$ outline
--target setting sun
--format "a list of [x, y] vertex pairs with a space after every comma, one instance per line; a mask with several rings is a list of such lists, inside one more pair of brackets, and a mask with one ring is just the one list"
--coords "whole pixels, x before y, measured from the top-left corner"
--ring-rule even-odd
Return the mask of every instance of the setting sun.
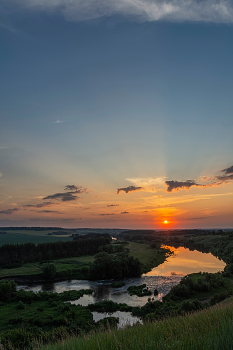
[[166, 220], [164, 220], [164, 224], [168, 224], [168, 221]]

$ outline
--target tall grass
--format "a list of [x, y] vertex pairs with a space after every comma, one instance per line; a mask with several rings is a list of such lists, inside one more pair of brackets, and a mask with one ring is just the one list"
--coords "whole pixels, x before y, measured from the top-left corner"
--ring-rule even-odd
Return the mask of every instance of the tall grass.
[[135, 325], [122, 330], [111, 330], [89, 334], [76, 338], [74, 337], [57, 344], [40, 347], [40, 350], [134, 350], [190, 350], [233, 350], [233, 297], [215, 306], [195, 313], [163, 320], [159, 322], [151, 323], [144, 325]]

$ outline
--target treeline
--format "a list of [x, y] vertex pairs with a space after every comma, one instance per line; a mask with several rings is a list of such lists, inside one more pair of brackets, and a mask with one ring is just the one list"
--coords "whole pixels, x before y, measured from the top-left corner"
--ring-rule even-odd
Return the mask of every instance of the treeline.
[[210, 252], [215, 256], [227, 263], [228, 265], [233, 264], [233, 231], [223, 232], [218, 231], [218, 235], [217, 236], [212, 234], [213, 238], [209, 237], [206, 240], [205, 238], [196, 240], [195, 237], [188, 239], [185, 240], [183, 245], [191, 250], [195, 249], [204, 253], [208, 253]]
[[4, 267], [8, 265], [20, 264], [23, 262], [30, 262], [48, 260], [57, 259], [69, 257], [75, 257], [87, 255], [93, 255], [99, 253], [99, 247], [104, 245], [110, 244], [111, 240], [111, 236], [105, 234], [98, 238], [92, 238], [84, 239], [76, 241], [56, 242], [42, 243], [37, 245], [33, 243], [15, 244], [6, 244], [0, 247], [0, 265]]
[[62, 228], [60, 227], [12, 227], [6, 226], [8, 227], [2, 227], [3, 230], [11, 230], [9, 231], [18, 230], [24, 230], [37, 231], [52, 230], [56, 229], [58, 230], [62, 230]]
[[190, 229], [184, 229], [182, 230], [168, 230], [164, 231], [144, 230], [129, 230], [121, 232], [117, 237], [119, 239], [140, 243], [151, 242], [158, 243], [156, 244], [166, 243], [169, 238], [173, 240], [175, 235], [176, 240], [177, 239], [179, 238], [176, 236], [194, 236], [216, 234], [215, 230], [212, 232], [208, 230]]
[[94, 256], [94, 261], [90, 267], [89, 276], [90, 280], [107, 279], [119, 279], [127, 277], [139, 277], [142, 272], [142, 265], [138, 259], [128, 255], [128, 251], [124, 251], [119, 253], [115, 255], [107, 254], [109, 253], [103, 251]]

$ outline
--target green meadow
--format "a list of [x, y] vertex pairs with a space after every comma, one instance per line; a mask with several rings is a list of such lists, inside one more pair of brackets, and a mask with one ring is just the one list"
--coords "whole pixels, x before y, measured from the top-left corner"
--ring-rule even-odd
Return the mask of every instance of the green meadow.
[[71, 230], [59, 229], [59, 231], [63, 231], [65, 235], [56, 235], [52, 233], [58, 231], [58, 229], [33, 230], [33, 228], [29, 230], [27, 229], [21, 229], [21, 228], [18, 230], [14, 229], [14, 230], [3, 229], [7, 233], [5, 234], [0, 234], [0, 246], [6, 244], [18, 244], [31, 242], [36, 244], [43, 243], [72, 240], [72, 238], [70, 237], [72, 233], [75, 233]]

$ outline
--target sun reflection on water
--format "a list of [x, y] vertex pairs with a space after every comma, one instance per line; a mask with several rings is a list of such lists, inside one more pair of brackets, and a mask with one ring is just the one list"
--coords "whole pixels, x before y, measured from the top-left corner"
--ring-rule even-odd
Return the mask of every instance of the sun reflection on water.
[[215, 273], [223, 270], [226, 264], [222, 261], [213, 256], [211, 253], [202, 253], [195, 250], [191, 251], [187, 248], [182, 247], [176, 248], [172, 246], [165, 246], [165, 245], [161, 247], [170, 249], [174, 253], [170, 256], [169, 256], [165, 262], [157, 267], [153, 268], [150, 272], [144, 275], [148, 276], [169, 275], [175, 276], [176, 275], [184, 275], [196, 272], [201, 272], [199, 271], [206, 272]]

